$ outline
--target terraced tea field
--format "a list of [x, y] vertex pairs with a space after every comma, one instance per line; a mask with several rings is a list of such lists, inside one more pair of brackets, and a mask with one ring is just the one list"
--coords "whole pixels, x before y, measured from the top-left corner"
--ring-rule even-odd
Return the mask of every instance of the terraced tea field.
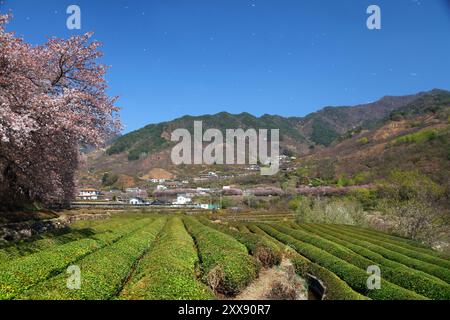
[[[351, 226], [333, 225], [298, 225], [291, 222], [240, 222], [214, 223], [204, 217], [194, 217], [185, 215], [129, 214], [117, 214], [107, 220], [75, 222], [68, 230], [46, 234], [30, 241], [11, 244], [0, 248], [0, 299], [161, 299], [165, 300], [214, 299], [233, 298], [257, 281], [262, 269], [278, 268], [279, 263], [289, 261], [298, 277], [305, 279], [305, 283], [319, 283], [325, 290], [323, 299], [450, 299], [450, 260], [448, 256], [429, 249], [414, 241]], [[372, 266], [378, 266], [381, 272], [380, 289], [369, 289], [367, 283], [369, 276], [367, 269]], [[80, 271], [81, 280], [79, 289], [68, 286], [68, 280], [73, 280], [73, 275], [67, 272], [69, 266], [76, 266]]]

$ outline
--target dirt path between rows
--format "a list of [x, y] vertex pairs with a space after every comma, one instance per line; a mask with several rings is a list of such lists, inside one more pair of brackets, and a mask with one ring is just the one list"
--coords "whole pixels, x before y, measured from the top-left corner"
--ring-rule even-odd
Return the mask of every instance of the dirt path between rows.
[[270, 299], [283, 300], [308, 300], [308, 293], [306, 281], [300, 277], [296, 275], [293, 265], [289, 259], [283, 258], [281, 265], [266, 269], [261, 270], [258, 278], [238, 295], [234, 300], [266, 300]]

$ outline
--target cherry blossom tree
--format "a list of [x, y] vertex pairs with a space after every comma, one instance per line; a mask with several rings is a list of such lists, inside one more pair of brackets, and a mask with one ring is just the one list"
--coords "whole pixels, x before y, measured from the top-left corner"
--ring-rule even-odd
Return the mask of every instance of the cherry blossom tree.
[[25, 202], [36, 201], [45, 204], [70, 201], [74, 195], [74, 174], [78, 164], [79, 149], [81, 145], [90, 145], [99, 146], [109, 137], [120, 129], [120, 121], [118, 117], [118, 109], [115, 105], [116, 97], [111, 98], [106, 94], [107, 86], [105, 75], [107, 67], [96, 62], [101, 55], [98, 42], [90, 40], [91, 32], [81, 36], [74, 36], [67, 40], [52, 38], [42, 45], [32, 46], [4, 29], [11, 16], [0, 14], [0, 206], [21, 204]]

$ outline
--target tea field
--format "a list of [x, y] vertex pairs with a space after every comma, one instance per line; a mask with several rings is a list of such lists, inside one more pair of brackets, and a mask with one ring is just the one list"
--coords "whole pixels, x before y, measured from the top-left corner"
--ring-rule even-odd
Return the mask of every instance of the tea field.
[[[0, 299], [93, 299], [106, 300], [111, 299], [194, 300], [233, 298], [258, 279], [261, 269], [275, 268], [283, 261], [289, 260], [298, 276], [305, 279], [317, 279], [325, 289], [322, 299], [337, 300], [380, 299], [384, 300], [403, 299], [450, 299], [450, 260], [448, 256], [428, 248], [414, 241], [352, 226], [307, 224], [298, 225], [292, 222], [271, 221], [266, 223], [248, 222], [216, 223], [207, 218], [180, 214], [147, 214], [123, 213], [106, 220], [78, 221], [66, 230], [45, 234], [33, 239], [0, 247]], [[381, 272], [379, 286], [375, 288], [368, 287], [369, 269], [374, 266]], [[79, 271], [79, 287], [68, 286], [73, 280], [73, 266]]]

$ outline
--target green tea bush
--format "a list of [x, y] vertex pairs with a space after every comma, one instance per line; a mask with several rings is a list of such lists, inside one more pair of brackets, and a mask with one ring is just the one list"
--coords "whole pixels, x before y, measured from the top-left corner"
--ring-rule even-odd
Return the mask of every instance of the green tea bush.
[[41, 281], [45, 280], [56, 274], [60, 273], [68, 266], [87, 255], [105, 246], [114, 242], [141, 227], [141, 221], [130, 224], [117, 228], [113, 231], [99, 235], [94, 239], [83, 239], [54, 247], [20, 258], [9, 261], [0, 265], [0, 299], [10, 299]]
[[406, 248], [389, 242], [378, 238], [371, 235], [365, 234], [355, 229], [350, 229], [344, 228], [344, 232], [357, 236], [357, 238], [375, 244], [404, 255], [411, 258], [417, 259], [421, 261], [427, 262], [450, 270], [450, 260], [435, 256], [431, 255], [432, 251], [428, 249], [428, 252], [421, 252], [414, 249]]
[[107, 233], [114, 228], [137, 221], [134, 219], [113, 219], [105, 221], [100, 220], [92, 221], [80, 221], [73, 224], [68, 231], [62, 231], [55, 234], [54, 232], [42, 235], [33, 241], [24, 241], [12, 244], [0, 250], [0, 264], [9, 260], [25, 256], [48, 249], [57, 245], [60, 245], [85, 238], [91, 238], [95, 239], [97, 234]]
[[388, 249], [383, 246], [375, 244], [371, 242], [367, 241], [367, 237], [363, 237], [359, 235], [346, 231], [341, 228], [337, 228], [334, 226], [326, 226], [327, 229], [334, 231], [344, 236], [348, 236], [348, 239], [352, 239], [352, 243], [359, 242], [356, 244], [362, 244], [368, 249], [372, 251], [381, 254], [386, 258], [398, 262], [414, 269], [420, 270], [443, 280], [450, 284], [450, 270], [443, 267], [409, 257], [401, 253], [396, 250], [392, 250]]
[[255, 234], [248, 233], [244, 233], [231, 229], [227, 226], [213, 223], [206, 218], [198, 218], [199, 221], [207, 226], [211, 227], [218, 230], [231, 236], [246, 246], [252, 256], [256, 258], [260, 262], [262, 266], [267, 267], [271, 267], [280, 263], [281, 259], [281, 250], [276, 246], [262, 237]]
[[241, 243], [232, 237], [219, 231], [204, 225], [192, 217], [185, 217], [184, 222], [189, 232], [193, 237], [198, 249], [202, 266], [203, 279], [212, 289], [218, 292], [229, 295], [235, 295], [248, 285], [251, 281], [255, 279], [258, 273], [258, 267], [255, 260], [249, 255], [246, 247]]
[[364, 257], [369, 259], [382, 268], [382, 276], [387, 280], [393, 283], [423, 295], [432, 299], [439, 299], [446, 300], [450, 299], [450, 286], [442, 280], [432, 277], [427, 274], [407, 267], [399, 263], [386, 259], [381, 255], [373, 252], [363, 247], [349, 242], [343, 237], [339, 239], [336, 234], [330, 232], [317, 225], [308, 226], [304, 224], [299, 227], [303, 230], [314, 233], [326, 239], [343, 246]]
[[64, 272], [55, 277], [43, 282], [32, 288], [19, 297], [21, 299], [79, 300], [83, 299], [92, 300], [104, 300], [113, 298], [121, 289], [128, 276], [131, 269], [138, 260], [149, 248], [166, 221], [163, 217], [152, 222], [142, 224], [141, 228], [116, 242], [97, 251], [87, 256], [76, 263], [81, 272], [81, 284], [80, 289], [67, 289], [67, 282], [68, 275]]
[[368, 289], [367, 284], [367, 280], [368, 276], [365, 270], [363, 270], [315, 246], [297, 239], [289, 235], [279, 231], [271, 226], [263, 224], [258, 224], [259, 227], [275, 238], [290, 246], [303, 256], [336, 274], [339, 278], [346, 282], [352, 289], [372, 299], [381, 300], [393, 300], [398, 299], [402, 300], [417, 299], [426, 299], [425, 297], [413, 292], [393, 284], [381, 278], [381, 288], [373, 290]]
[[118, 298], [135, 300], [139, 299], [152, 300], [199, 300], [214, 299], [214, 295], [211, 290], [196, 278], [196, 268], [199, 263], [198, 257], [194, 242], [186, 230], [181, 218], [175, 217], [169, 220], [149, 252], [143, 258], [140, 262], [135, 272]]
[[352, 226], [342, 226], [356, 232], [362, 233], [371, 236], [372, 238], [400, 246], [405, 248], [410, 249], [440, 258], [448, 260], [450, 257], [448, 254], [431, 249], [429, 246], [415, 240], [410, 239], [397, 236], [374, 230]]
[[309, 260], [296, 252], [291, 252], [286, 256], [290, 259], [294, 266], [296, 273], [304, 278], [308, 278], [308, 275], [312, 275], [319, 279], [324, 285], [326, 289], [323, 300], [367, 300], [368, 298], [354, 291], [351, 287], [332, 272]]
[[332, 272], [312, 262], [299, 254], [287, 245], [272, 237], [255, 225], [252, 224], [247, 226], [249, 230], [267, 239], [284, 251], [286, 256], [293, 264], [296, 272], [301, 277], [306, 278], [310, 275], [312, 275], [319, 279], [327, 289], [323, 298], [325, 300], [364, 300], [368, 298], [356, 292], [346, 283], [340, 279]]
[[287, 246], [281, 242], [274, 238], [269, 235], [264, 231], [257, 226], [253, 224], [248, 224], [247, 227], [251, 232], [256, 234], [264, 238], [272, 243], [272, 244], [277, 246], [280, 250], [284, 250]]

